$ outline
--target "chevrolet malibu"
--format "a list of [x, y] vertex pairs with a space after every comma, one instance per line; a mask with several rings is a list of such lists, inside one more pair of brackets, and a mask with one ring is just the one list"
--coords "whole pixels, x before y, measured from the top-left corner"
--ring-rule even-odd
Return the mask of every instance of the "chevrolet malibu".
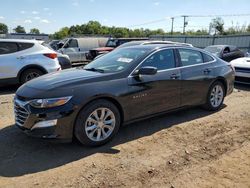
[[208, 110], [216, 111], [221, 108], [225, 96], [229, 94], [233, 91], [234, 76], [234, 70], [230, 64], [202, 50], [187, 46], [167, 45], [157, 44], [159, 45], [134, 46], [116, 50], [94, 61], [83, 68], [76, 68], [53, 73], [37, 78], [28, 82], [19, 88], [15, 95], [14, 104], [16, 125], [29, 135], [46, 139], [56, 139], [69, 141], [75, 138], [85, 145], [94, 146], [101, 145], [112, 139], [118, 131], [121, 124], [126, 124], [143, 119], [171, 111], [193, 106], [202, 106]]

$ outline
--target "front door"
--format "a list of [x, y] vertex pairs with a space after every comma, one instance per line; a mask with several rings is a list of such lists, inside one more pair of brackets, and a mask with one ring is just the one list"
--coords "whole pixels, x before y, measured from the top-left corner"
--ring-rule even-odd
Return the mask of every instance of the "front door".
[[129, 113], [132, 120], [134, 116], [135, 117], [141, 117], [169, 110], [180, 106], [180, 72], [178, 68], [176, 68], [176, 64], [174, 55], [174, 51], [171, 49], [167, 49], [165, 50], [161, 50], [153, 54], [144, 61], [137, 69], [137, 70], [142, 67], [149, 66], [156, 67], [158, 70], [155, 75], [143, 75], [137, 76], [132, 74], [128, 79], [129, 90], [132, 107]]
[[63, 54], [65, 54], [69, 56], [71, 62], [77, 62], [81, 61], [80, 48], [79, 48], [77, 39], [69, 39], [61, 50], [63, 51]]

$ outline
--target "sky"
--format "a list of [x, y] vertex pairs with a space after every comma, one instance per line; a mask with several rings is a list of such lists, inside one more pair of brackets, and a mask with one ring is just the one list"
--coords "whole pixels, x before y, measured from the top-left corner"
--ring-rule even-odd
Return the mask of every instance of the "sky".
[[79, 25], [86, 23], [91, 20], [99, 21], [102, 25], [113, 26], [128, 27], [133, 29], [136, 28], [162, 29], [168, 32], [171, 30], [171, 17], [176, 17], [174, 20], [174, 31], [182, 31], [183, 19], [180, 15], [211, 15], [211, 17], [188, 17], [187, 20], [188, 21], [187, 30], [207, 29], [211, 20], [216, 15], [231, 15], [248, 14], [248, 16], [230, 16], [222, 17], [225, 23], [225, 27], [240, 25], [246, 25], [250, 24], [250, 4], [249, 0], [164, 0], [9, 0], [0, 2], [0, 23], [4, 23], [9, 27], [10, 31], [18, 25], [23, 25], [28, 33], [31, 28], [38, 28], [41, 32], [49, 34], [53, 33], [61, 28], [66, 26]]

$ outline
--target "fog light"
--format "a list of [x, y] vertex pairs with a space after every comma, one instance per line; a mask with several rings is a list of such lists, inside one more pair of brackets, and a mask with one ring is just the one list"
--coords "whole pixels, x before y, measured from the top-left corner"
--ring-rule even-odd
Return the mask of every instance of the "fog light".
[[42, 121], [41, 121], [35, 124], [31, 129], [32, 130], [38, 128], [44, 128], [49, 127], [56, 126], [57, 122], [57, 119], [54, 120]]

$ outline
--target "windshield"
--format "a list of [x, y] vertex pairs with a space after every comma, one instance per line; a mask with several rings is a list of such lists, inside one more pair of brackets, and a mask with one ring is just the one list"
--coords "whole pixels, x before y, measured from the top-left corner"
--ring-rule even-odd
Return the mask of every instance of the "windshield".
[[97, 70], [101, 71], [105, 73], [109, 73], [122, 71], [128, 68], [131, 64], [137, 60], [142, 57], [149, 52], [149, 49], [140, 49], [122, 48], [124, 49], [119, 49], [111, 52], [93, 61], [89, 64], [84, 67], [84, 69], [92, 71]]
[[220, 53], [222, 51], [222, 47], [214, 46], [209, 46], [204, 49], [205, 50], [211, 53]]
[[106, 47], [117, 47], [118, 43], [117, 45], [118, 41], [117, 39], [111, 39], [109, 40], [108, 41], [106, 45]]

